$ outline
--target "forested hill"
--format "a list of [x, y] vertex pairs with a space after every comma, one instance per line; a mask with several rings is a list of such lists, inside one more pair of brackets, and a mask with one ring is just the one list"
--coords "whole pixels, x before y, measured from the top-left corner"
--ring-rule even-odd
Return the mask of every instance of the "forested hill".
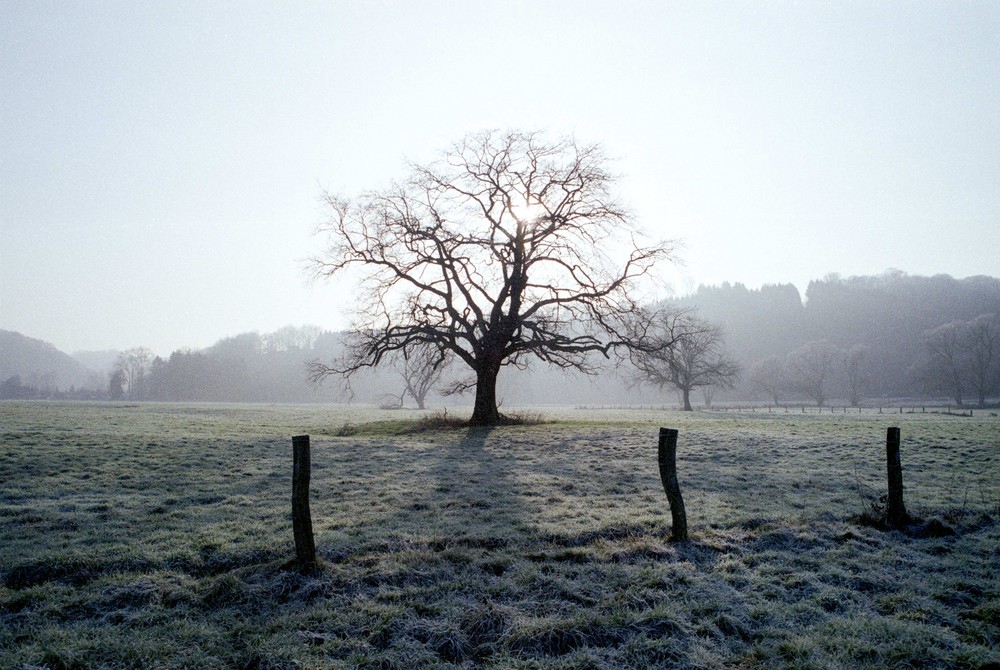
[[15, 395], [19, 389], [30, 388], [45, 394], [60, 390], [87, 388], [95, 389], [106, 387], [106, 382], [98, 375], [49, 343], [7, 330], [0, 330], [0, 382], [5, 386], [0, 395]]
[[[832, 276], [809, 284], [804, 300], [793, 284], [774, 285], [752, 290], [738, 283], [701, 288], [686, 298], [666, 301], [667, 308], [693, 308], [704, 319], [723, 326], [726, 348], [744, 370], [734, 390], [715, 394], [718, 401], [767, 400], [755, 375], [763, 366], [784, 374], [779, 400], [793, 402], [810, 400], [788, 370], [797, 353], [820, 342], [831, 356], [825, 397], [844, 400], [850, 393], [846, 364], [851, 355], [862, 367], [858, 391], [863, 398], [954, 397], [943, 372], [928, 361], [928, 335], [971, 323], [983, 314], [1000, 315], [1000, 279], [979, 276], [960, 280], [947, 276], [921, 277], [892, 272], [877, 276], [843, 278]], [[131, 400], [258, 402], [354, 402], [378, 404], [396, 402], [405, 387], [398, 364], [356, 377], [349, 389], [333, 378], [318, 386], [308, 382], [308, 361], [332, 361], [342, 348], [343, 335], [308, 327], [287, 327], [273, 333], [245, 333], [226, 338], [201, 351], [180, 350], [160, 359], [141, 347], [120, 353], [116, 366], [120, 377], [93, 373], [47, 343], [7, 331], [0, 331], [0, 398], [93, 397], [92, 389], [103, 397]], [[508, 368], [500, 375], [498, 391], [508, 405], [560, 403], [565, 404], [642, 404], [675, 402], [673, 390], [637, 387], [626, 367], [593, 377], [574, 376], [535, 363], [526, 372]], [[1000, 337], [990, 372], [991, 394], [1000, 393]], [[469, 372], [456, 363], [449, 368], [439, 384], [466, 376]], [[431, 393], [427, 401], [437, 406], [464, 402]], [[974, 400], [971, 386], [965, 390], [968, 400]]]
[[891, 271], [881, 275], [844, 278], [835, 275], [809, 283], [804, 300], [792, 284], [765, 286], [758, 290], [750, 290], [741, 284], [701, 287], [692, 295], [670, 302], [674, 305], [696, 308], [702, 317], [723, 326], [728, 350], [749, 370], [755, 363], [770, 357], [784, 358], [807, 343], [824, 340], [843, 351], [860, 346], [866, 351], [869, 395], [888, 397], [925, 394], [935, 390], [925, 374], [926, 334], [933, 329], [948, 324], [971, 321], [984, 314], [1000, 315], [1000, 279], [982, 276], [958, 279], [945, 275], [926, 277]]

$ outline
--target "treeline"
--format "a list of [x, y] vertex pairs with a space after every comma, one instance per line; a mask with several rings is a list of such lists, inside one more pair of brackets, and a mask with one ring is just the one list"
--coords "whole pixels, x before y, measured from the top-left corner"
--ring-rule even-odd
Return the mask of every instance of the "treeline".
[[[890, 272], [881, 275], [845, 278], [833, 276], [809, 283], [804, 302], [794, 285], [772, 285], [753, 291], [738, 283], [699, 288], [692, 296], [665, 302], [668, 310], [692, 309], [703, 319], [722, 326], [728, 354], [743, 370], [733, 389], [704, 389], [704, 397], [720, 401], [839, 403], [859, 405], [876, 398], [940, 398], [957, 404], [980, 403], [1000, 390], [1000, 336], [992, 346], [992, 360], [984, 360], [984, 337], [995, 335], [1000, 307], [1000, 280], [985, 276], [958, 280], [946, 275], [926, 277]], [[300, 402], [358, 402], [391, 405], [414, 401], [406, 397], [405, 366], [388, 362], [382, 369], [356, 376], [348, 388], [332, 378], [320, 385], [307, 382], [309, 361], [331, 361], [339, 354], [343, 336], [313, 328], [288, 328], [269, 334], [248, 333], [228, 338], [203, 351], [177, 351], [165, 359], [139, 360], [139, 371], [134, 370], [136, 351], [124, 352], [118, 367], [124, 376], [110, 390], [111, 397], [177, 401]], [[622, 404], [673, 401], [666, 391], [635, 383], [638, 376], [627, 367], [611, 369], [596, 377], [571, 376], [537, 364], [525, 371], [508, 369], [501, 375], [497, 393], [509, 404], [616, 402]], [[435, 393], [466, 372], [454, 364], [430, 393], [429, 402], [457, 404], [464, 401]]]
[[[721, 326], [727, 354], [742, 370], [733, 389], [703, 389], [703, 398], [723, 402], [871, 404], [886, 398], [936, 399], [954, 404], [986, 404], [1000, 392], [1000, 280], [988, 277], [912, 276], [894, 271], [880, 275], [844, 278], [833, 276], [809, 283], [804, 302], [794, 285], [771, 285], [753, 291], [738, 283], [699, 288], [693, 295], [663, 303], [668, 310], [691, 309], [702, 319]], [[5, 350], [0, 352], [0, 398], [26, 398], [244, 402], [357, 402], [387, 405], [416, 404], [406, 393], [405, 364], [390, 360], [379, 370], [357, 375], [348, 387], [334, 377], [315, 385], [308, 380], [310, 361], [332, 362], [341, 352], [343, 335], [308, 327], [289, 327], [267, 334], [246, 333], [226, 338], [203, 350], [179, 350], [160, 358], [141, 346], [120, 353], [112, 369], [96, 373], [68, 365], [69, 357], [43, 342], [1, 330]], [[536, 364], [526, 370], [505, 369], [498, 381], [498, 395], [505, 404], [670, 404], [681, 400], [668, 390], [637, 383], [636, 371], [625, 366], [593, 376], [575, 376]], [[439, 392], [467, 373], [457, 362], [447, 369], [427, 395], [429, 405], [460, 404], [470, 399], [441, 396]], [[47, 372], [66, 368], [76, 374]]]
[[339, 389], [336, 384], [315, 385], [308, 381], [309, 361], [334, 357], [339, 350], [339, 336], [310, 326], [289, 327], [268, 334], [246, 333], [226, 338], [201, 351], [177, 350], [168, 357], [155, 357], [142, 346], [121, 352], [110, 377], [108, 395], [111, 400], [246, 402], [332, 402], [339, 399]]
[[[274, 333], [261, 334], [253, 332], [226, 338], [203, 350], [177, 350], [168, 357], [155, 357], [147, 348], [139, 347], [121, 352], [109, 377], [107, 396], [110, 400], [309, 403], [316, 402], [354, 402], [392, 407], [416, 404], [416, 399], [407, 392], [407, 381], [417, 383], [407, 362], [401, 358], [387, 361], [378, 369], [364, 371], [353, 376], [349, 383], [333, 375], [318, 382], [310, 382], [310, 364], [315, 361], [331, 363], [343, 352], [344, 334], [307, 327], [285, 327]], [[620, 397], [628, 395], [629, 382], [612, 373], [597, 378], [568, 376], [560, 371], [536, 366], [527, 370], [508, 369], [497, 387], [501, 400], [508, 403], [551, 403], [555, 397], [569, 403], [599, 401], [610, 393]], [[442, 390], [468, 373], [460, 365], [452, 364], [442, 371], [424, 398], [431, 404], [461, 405], [471, 402], [471, 397], [441, 395]]]
[[774, 285], [751, 291], [739, 283], [703, 288], [672, 304], [696, 309], [703, 318], [723, 326], [729, 351], [742, 364], [744, 372], [731, 397], [738, 399], [764, 399], [774, 402], [802, 400], [821, 403], [832, 398], [856, 404], [867, 398], [942, 397], [958, 404], [979, 403], [1000, 391], [1000, 339], [997, 335], [997, 319], [1000, 314], [1000, 279], [979, 276], [958, 280], [946, 275], [923, 277], [891, 271], [881, 275], [844, 278], [835, 275], [809, 283], [804, 302], [793, 285]]
[[103, 400], [108, 398], [108, 394], [105, 389], [95, 386], [76, 387], [74, 383], [66, 388], [62, 388], [36, 375], [26, 380], [16, 374], [9, 376], [0, 383], [0, 400], [20, 399], [25, 400]]
[[98, 372], [89, 369], [48, 343], [13, 331], [0, 330], [0, 399], [97, 399], [103, 397], [106, 390], [106, 377]]

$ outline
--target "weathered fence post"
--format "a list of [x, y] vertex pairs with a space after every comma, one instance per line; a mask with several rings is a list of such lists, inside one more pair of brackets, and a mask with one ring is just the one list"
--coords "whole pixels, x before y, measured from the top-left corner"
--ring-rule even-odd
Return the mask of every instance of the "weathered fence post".
[[886, 523], [892, 527], [903, 527], [909, 520], [903, 501], [903, 487], [900, 454], [900, 428], [896, 427], [887, 428], [886, 448], [887, 460], [888, 494], [886, 512]]
[[660, 476], [668, 501], [672, 518], [672, 527], [671, 540], [676, 541], [684, 541], [688, 540], [686, 514], [677, 477], [676, 466], [676, 449], [678, 434], [678, 429], [660, 428], [658, 448], [658, 461]]
[[309, 488], [311, 464], [310, 449], [310, 439], [308, 435], [301, 435], [292, 437], [293, 445], [292, 515], [292, 520], [297, 564], [300, 569], [309, 570], [316, 566], [316, 552], [313, 534], [309, 501]]

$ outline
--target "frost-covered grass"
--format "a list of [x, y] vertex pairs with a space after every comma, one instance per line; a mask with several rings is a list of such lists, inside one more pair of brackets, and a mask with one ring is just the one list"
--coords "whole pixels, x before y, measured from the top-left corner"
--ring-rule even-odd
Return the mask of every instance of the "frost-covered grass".
[[[1000, 661], [1000, 421], [991, 417], [758, 414], [540, 410], [551, 423], [486, 430], [428, 430], [420, 412], [289, 406], [0, 403], [0, 668], [346, 668], [485, 667], [508, 668], [975, 668]], [[956, 535], [922, 539], [853, 522], [884, 490], [884, 436], [889, 425], [900, 425], [907, 509], [914, 515], [942, 520]], [[307, 576], [282, 569], [293, 553], [290, 518], [291, 435], [313, 436], [312, 516], [322, 569]], [[658, 426], [680, 428], [678, 466], [692, 540], [684, 545], [668, 543], [670, 516], [655, 464]]]

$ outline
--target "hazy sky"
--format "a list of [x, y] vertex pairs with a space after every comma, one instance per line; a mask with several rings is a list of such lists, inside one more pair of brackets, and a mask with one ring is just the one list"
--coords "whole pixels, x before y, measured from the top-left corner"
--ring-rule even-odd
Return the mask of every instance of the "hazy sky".
[[288, 324], [343, 328], [351, 287], [309, 284], [302, 261], [323, 245], [312, 233], [324, 214], [318, 198], [323, 189], [348, 195], [404, 175], [404, 159], [424, 161], [467, 133], [489, 128], [539, 129], [601, 144], [616, 159], [623, 195], [653, 237], [682, 239], [684, 266], [666, 273], [678, 293], [708, 282], [795, 283], [800, 290], [829, 273], [876, 274], [892, 267], [912, 274], [1000, 275], [1000, 2], [722, 2], [250, 2], [139, 2], [2, 0], [0, 15], [0, 327], [46, 340], [67, 351], [148, 346], [161, 355], [249, 330], [270, 331]]

